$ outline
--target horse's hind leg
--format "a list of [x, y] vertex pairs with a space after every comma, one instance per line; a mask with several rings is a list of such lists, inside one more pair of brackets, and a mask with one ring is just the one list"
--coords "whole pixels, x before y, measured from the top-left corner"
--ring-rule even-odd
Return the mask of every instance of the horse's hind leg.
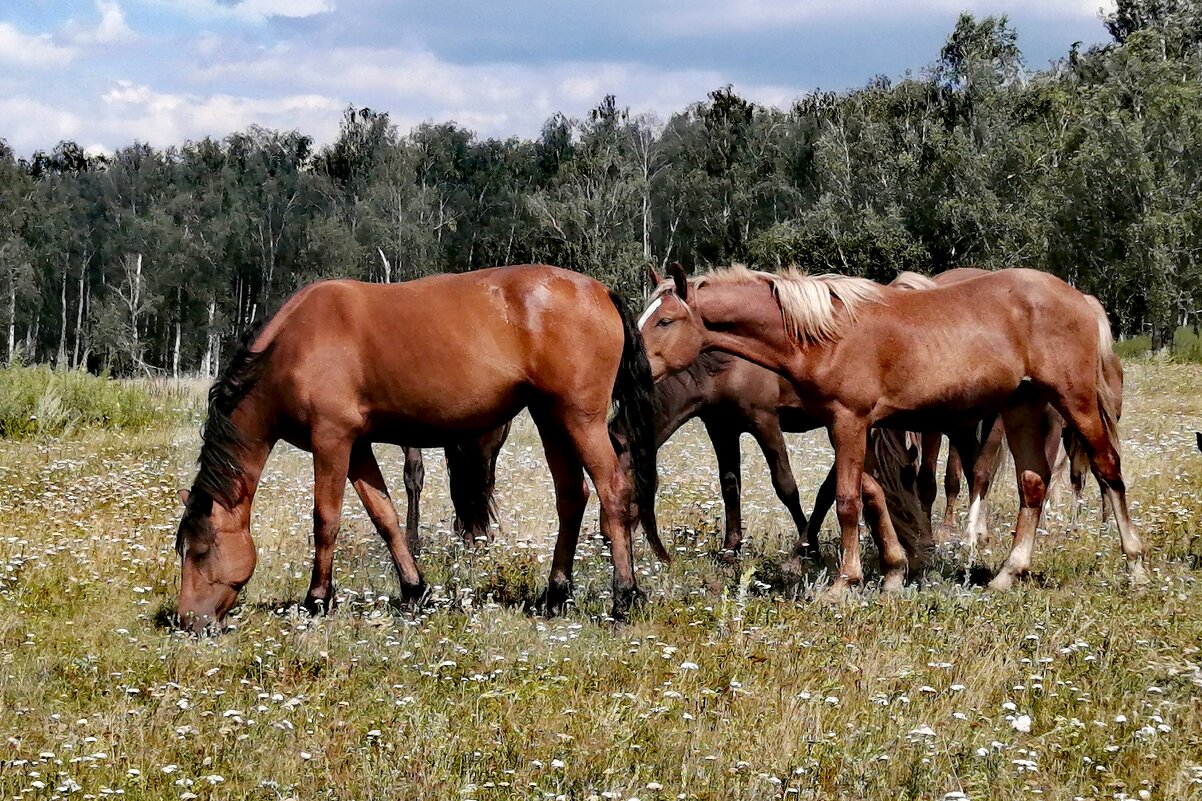
[[[937, 493], [937, 483], [936, 476], [938, 459], [942, 443], [942, 434], [931, 432], [921, 434], [921, 450], [920, 461], [916, 480], [918, 496], [924, 512], [930, 519]], [[950, 509], [951, 495], [948, 499]]]
[[961, 490], [961, 478], [963, 469], [958, 449], [949, 446], [945, 471], [944, 482], [946, 504], [944, 517], [941, 526], [942, 532], [950, 532], [955, 530], [956, 524], [956, 503]]
[[[400, 531], [398, 514], [389, 494], [386, 484], [370, 443], [361, 441], [353, 445], [348, 475], [374, 526], [388, 548], [401, 585], [402, 596], [408, 600], [419, 600], [425, 593], [425, 585], [406, 536]], [[406, 478], [409, 478], [409, 450], [416, 450], [420, 461], [420, 449], [407, 449]], [[410, 503], [416, 505], [416, 496], [411, 496]]]
[[1066, 425], [1076, 429], [1076, 434], [1084, 441], [1091, 463], [1092, 470], [1102, 489], [1104, 503], [1109, 504], [1119, 531], [1122, 551], [1127, 559], [1132, 582], [1138, 585], [1148, 583], [1149, 578], [1143, 564], [1143, 546], [1129, 514], [1117, 443], [1110, 440], [1095, 401], [1091, 403], [1081, 403], [1079, 410], [1065, 404], [1059, 410], [1066, 421]]
[[800, 495], [790, 463], [787, 448], [780, 425], [779, 418], [776, 414], [765, 414], [756, 416], [755, 427], [752, 432], [764, 455], [769, 468], [773, 486], [778, 498], [788, 510], [798, 534], [797, 547], [817, 555], [816, 539], [807, 539], [808, 522], [801, 505]]
[[587, 414], [580, 411], [561, 415], [559, 424], [574, 446], [580, 462], [588, 473], [596, 489], [600, 505], [600, 525], [602, 533], [609, 542], [614, 570], [612, 614], [615, 620], [622, 620], [631, 606], [641, 600], [643, 596], [637, 585], [634, 573], [631, 534], [632, 483], [620, 468], [619, 461], [602, 414]]
[[1035, 537], [1050, 476], [1050, 469], [1044, 450], [1046, 420], [1038, 403], [1021, 403], [1006, 409], [1003, 413], [1006, 437], [1015, 460], [1020, 506], [1012, 548], [1005, 564], [988, 586], [993, 589], [1002, 590], [1010, 588], [1015, 580], [1027, 573], [1030, 567]]
[[728, 422], [723, 422], [708, 418], [702, 419], [715, 451], [719, 475], [720, 489], [724, 504], [726, 529], [723, 550], [732, 554], [737, 554], [741, 548], [743, 532], [741, 502], [741, 473], [740, 430]]
[[[970, 550], [975, 551], [978, 545], [988, 546], [991, 542], [987, 524], [987, 513], [985, 505], [992, 483], [1000, 466], [1002, 455], [1002, 445], [1006, 436], [1006, 431], [1003, 421], [1000, 417], [993, 420], [972, 464], [971, 500], [966, 530]], [[962, 449], [958, 449], [963, 460], [964, 454]], [[989, 420], [983, 425], [989, 425]]]
[[406, 538], [409, 551], [416, 557], [420, 550], [419, 528], [420, 522], [420, 498], [424, 485], [425, 472], [422, 452], [420, 448], [404, 447], [404, 480], [407, 501], [406, 530]]
[[334, 599], [332, 576], [333, 555], [340, 523], [341, 507], [349, 470], [351, 442], [339, 436], [323, 436], [318, 432], [311, 438], [314, 457], [314, 561], [310, 586], [303, 605], [310, 613], [329, 612]]
[[556, 507], [559, 525], [548, 586], [538, 605], [548, 617], [565, 611], [572, 596], [572, 581], [573, 565], [583, 518], [589, 497], [589, 491], [580, 461], [570, 440], [553, 426], [540, 424], [539, 428], [556, 493]]

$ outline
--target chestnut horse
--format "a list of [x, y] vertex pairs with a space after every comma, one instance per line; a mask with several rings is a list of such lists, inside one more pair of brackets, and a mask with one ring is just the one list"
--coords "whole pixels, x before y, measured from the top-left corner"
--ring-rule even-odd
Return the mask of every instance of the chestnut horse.
[[[715, 351], [701, 354], [691, 365], [655, 384], [657, 414], [655, 418], [656, 446], [661, 447], [680, 427], [695, 417], [701, 420], [715, 450], [725, 514], [724, 552], [737, 553], [742, 546], [741, 475], [740, 436], [747, 432], [756, 440], [767, 462], [774, 490], [789, 512], [799, 536], [792, 555], [800, 557], [819, 557], [818, 526], [808, 526], [783, 436], [784, 432], [805, 432], [821, 427], [821, 423], [805, 413], [791, 385], [779, 375], [742, 358]], [[906, 485], [899, 473], [907, 467], [900, 455], [905, 446], [882, 442], [872, 446], [879, 457], [869, 471], [869, 480], [864, 487], [870, 527], [878, 538], [877, 525], [893, 526], [911, 567], [919, 566], [930, 539], [930, 525], [923, 526], [917, 492], [912, 478]]]
[[1134, 581], [1147, 582], [1142, 546], [1128, 512], [1118, 450], [1117, 405], [1108, 371], [1113, 363], [1113, 345], [1108, 322], [1096, 303], [1054, 276], [1032, 270], [1008, 270], [921, 292], [890, 289], [864, 279], [835, 276], [809, 277], [790, 270], [777, 276], [734, 267], [689, 281], [677, 265], [671, 282], [658, 287], [640, 323], [655, 379], [685, 368], [704, 350], [725, 350], [787, 376], [807, 411], [828, 427], [836, 455], [836, 501], [843, 551], [840, 573], [829, 592], [836, 597], [862, 580], [858, 536], [867, 430], [877, 424], [919, 431], [940, 431], [968, 427], [985, 414], [1002, 413], [1018, 476], [1020, 508], [1012, 552], [989, 586], [1004, 590], [1029, 570], [1035, 534], [1051, 469], [1043, 450], [1042, 408], [1049, 403], [1062, 415], [1115, 512], [1122, 547]]
[[[319, 282], [297, 291], [231, 362], [211, 391], [197, 473], [176, 538], [182, 569], [178, 612], [181, 625], [197, 632], [220, 623], [251, 576], [257, 559], [249, 532], [250, 510], [262, 469], [275, 443], [282, 439], [314, 454], [314, 566], [304, 606], [313, 612], [328, 609], [333, 600], [332, 561], [344, 490], [348, 476], [388, 547], [406, 599], [422, 598], [426, 586], [405, 538], [370, 445], [375, 442], [435, 448], [496, 429], [527, 407], [540, 431], [556, 490], [559, 530], [545, 602], [549, 612], [564, 606], [571, 591], [572, 563], [588, 493], [583, 474], [587, 470], [601, 500], [600, 528], [610, 543], [614, 572], [613, 614], [619, 618], [639, 596], [633, 569], [630, 507], [634, 495], [646, 534], [661, 559], [668, 559], [654, 525], [654, 465], [650, 371], [635, 320], [619, 297], [584, 275], [545, 265], [525, 265], [430, 277], [400, 284], [369, 284], [346, 280]], [[630, 444], [633, 482], [620, 468], [606, 418], [611, 399], [615, 405], [614, 426]]]

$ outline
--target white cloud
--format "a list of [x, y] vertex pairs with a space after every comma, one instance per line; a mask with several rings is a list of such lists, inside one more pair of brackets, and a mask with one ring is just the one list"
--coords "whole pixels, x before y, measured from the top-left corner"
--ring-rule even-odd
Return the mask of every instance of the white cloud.
[[0, 97], [0, 133], [18, 152], [24, 152], [26, 143], [37, 143], [27, 149], [31, 152], [35, 148], [49, 150], [62, 140], [75, 138], [79, 134], [81, 121], [77, 115], [56, 108], [40, 101], [21, 96], [11, 97]]
[[209, 136], [221, 137], [254, 124], [285, 130], [297, 129], [306, 134], [331, 137], [337, 130], [341, 101], [315, 94], [300, 94], [263, 98], [217, 94], [205, 96], [159, 92], [147, 86], [123, 81], [102, 96], [103, 106], [98, 124], [99, 130], [118, 147], [139, 140], [163, 147]]
[[67, 28], [75, 41], [80, 43], [111, 44], [126, 42], [135, 38], [134, 33], [128, 25], [123, 11], [116, 0], [96, 0], [95, 5], [100, 18], [95, 28], [87, 28], [75, 20], [69, 22]]
[[334, 0], [244, 0], [236, 6], [237, 10], [247, 14], [265, 17], [305, 17], [334, 11]]
[[[579, 117], [610, 93], [636, 113], [655, 112], [662, 116], [680, 110], [730, 80], [721, 71], [665, 69], [638, 63], [570, 62], [545, 65], [525, 65], [509, 63], [459, 64], [447, 62], [430, 53], [406, 49], [339, 48], [301, 55], [288, 48], [279, 48], [238, 61], [231, 61], [204, 68], [197, 73], [198, 82], [218, 85], [232, 78], [259, 86], [266, 92], [276, 85], [341, 99], [340, 105], [351, 103], [389, 111], [401, 128], [421, 120], [454, 120], [484, 136], [537, 135], [546, 119], [557, 112]], [[735, 90], [758, 103], [781, 106], [787, 104], [804, 92], [804, 87], [738, 84]]]
[[877, 19], [901, 19], [938, 14], [953, 17], [965, 10], [978, 16], [1025, 12], [1042, 17], [1076, 17], [1091, 18], [1114, 10], [1116, 0], [1006, 0], [905, 0], [901, 2], [883, 3], [878, 0], [730, 0], [672, 0], [648, 8], [648, 19], [656, 30], [667, 35], [691, 35], [735, 30], [742, 32], [792, 27], [811, 22], [852, 21], [866, 17]]
[[332, 12], [336, 8], [334, 0], [244, 0], [231, 4], [218, 2], [214, 0], [140, 0], [143, 5], [148, 5], [173, 14], [183, 14], [195, 19], [219, 19], [249, 21], [260, 21], [273, 17], [302, 18]]
[[77, 55], [74, 48], [56, 45], [48, 35], [32, 35], [23, 33], [10, 23], [0, 22], [0, 64], [9, 64], [28, 67], [45, 67], [60, 66], [68, 63]]

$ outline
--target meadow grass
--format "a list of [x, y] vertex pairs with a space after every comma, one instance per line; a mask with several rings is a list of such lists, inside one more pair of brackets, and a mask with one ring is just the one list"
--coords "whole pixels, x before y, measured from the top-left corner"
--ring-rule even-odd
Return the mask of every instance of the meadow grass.
[[[226, 635], [200, 640], [168, 630], [180, 566], [171, 546], [179, 511], [175, 491], [190, 480], [198, 442], [194, 424], [0, 443], [0, 798], [363, 799], [833, 799], [1202, 798], [1202, 543], [1202, 458], [1193, 445], [1193, 429], [1202, 427], [1202, 366], [1134, 363], [1128, 367], [1123, 427], [1125, 470], [1154, 581], [1137, 592], [1128, 587], [1114, 531], [1098, 531], [1096, 489], [1091, 486], [1075, 526], [1067, 497], [1051, 505], [1038, 541], [1032, 577], [1007, 594], [987, 594], [964, 579], [965, 553], [952, 542], [940, 548], [933, 569], [899, 596], [883, 596], [872, 586], [834, 607], [811, 600], [826, 578], [818, 569], [798, 579], [779, 569], [793, 535], [753, 446], [744, 449], [747, 555], [732, 567], [710, 558], [722, 539], [715, 461], [699, 425], [686, 426], [661, 452], [660, 519], [676, 561], [660, 566], [641, 542], [635, 556], [649, 603], [624, 625], [608, 622], [610, 568], [591, 504], [576, 568], [577, 607], [563, 619], [533, 618], [522, 608], [546, 581], [554, 522], [552, 489], [533, 427], [522, 417], [498, 462], [499, 533], [490, 551], [466, 552], [453, 540], [442, 455], [429, 450], [422, 564], [434, 596], [418, 613], [395, 608], [396, 579], [366, 515], [349, 492], [336, 562], [340, 607], [328, 618], [311, 619], [296, 609], [309, 580], [311, 465], [307, 455], [281, 448], [270, 461], [253, 518], [260, 564]], [[791, 438], [794, 469], [809, 498], [829, 466], [830, 451], [819, 434]], [[998, 480], [990, 521], [1001, 532], [1014, 515], [1013, 476]], [[400, 492], [400, 450], [379, 448], [386, 473]], [[826, 558], [834, 557], [833, 530], [827, 521]], [[981, 558], [995, 568], [1004, 556], [997, 549]]]
[[162, 379], [116, 380], [79, 371], [55, 370], [47, 366], [16, 366], [0, 368], [0, 439], [8, 439], [71, 434], [79, 430], [94, 428], [138, 431], [167, 423], [179, 422], [182, 416], [193, 414], [199, 407], [198, 395], [185, 384]]

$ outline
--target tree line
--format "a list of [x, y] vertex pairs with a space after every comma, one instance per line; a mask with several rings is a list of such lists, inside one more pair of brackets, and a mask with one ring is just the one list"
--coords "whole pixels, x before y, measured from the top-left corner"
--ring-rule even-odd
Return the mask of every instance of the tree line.
[[645, 263], [679, 261], [693, 268], [738, 262], [769, 270], [789, 265], [889, 280], [901, 269], [932, 273], [957, 265], [1030, 266], [1052, 272], [1102, 299], [1119, 334], [1149, 333], [1161, 345], [1202, 309], [1202, 11], [1190, 0], [1123, 0], [1104, 21], [1113, 41], [1083, 51], [1077, 46], [1045, 70], [1029, 70], [1007, 17], [961, 15], [935, 62], [895, 80], [879, 76], [860, 89], [806, 94], [787, 109], [764, 108], [723, 87], [665, 121], [632, 114], [609, 95], [581, 119], [553, 115], [537, 138], [481, 139], [452, 121], [399, 132], [385, 111], [349, 107], [336, 142], [319, 149], [304, 133], [258, 128], [161, 149], [140, 142], [99, 157], [68, 141], [20, 160], [0, 139], [0, 316], [5, 360], [131, 372], [217, 372], [224, 351], [303, 283], [333, 275], [388, 282], [509, 263], [546, 262], [583, 271], [632, 296], [638, 293]]

